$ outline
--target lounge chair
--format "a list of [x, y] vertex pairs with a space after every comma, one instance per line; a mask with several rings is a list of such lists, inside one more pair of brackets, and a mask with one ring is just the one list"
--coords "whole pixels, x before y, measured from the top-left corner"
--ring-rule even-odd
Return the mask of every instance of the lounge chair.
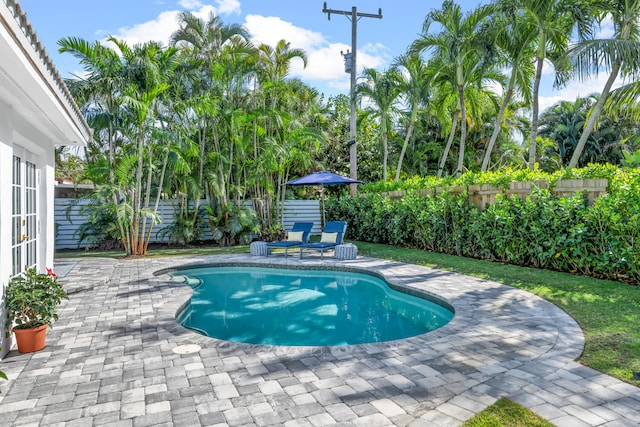
[[285, 257], [287, 257], [289, 248], [297, 247], [304, 243], [308, 242], [310, 233], [313, 227], [313, 222], [298, 222], [294, 223], [290, 232], [288, 232], [287, 239], [288, 240], [275, 242], [268, 242], [267, 247], [272, 249], [275, 248], [283, 248], [285, 252]]
[[344, 236], [347, 227], [347, 223], [343, 221], [328, 221], [325, 225], [319, 242], [305, 243], [300, 245], [300, 258], [302, 258], [303, 250], [306, 249], [319, 250], [321, 254], [321, 258], [323, 258], [323, 254], [325, 250], [332, 249], [343, 243]]

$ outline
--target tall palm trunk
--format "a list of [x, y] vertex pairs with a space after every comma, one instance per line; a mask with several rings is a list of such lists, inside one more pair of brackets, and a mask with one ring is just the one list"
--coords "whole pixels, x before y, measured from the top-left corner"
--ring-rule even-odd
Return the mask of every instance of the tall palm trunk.
[[457, 109], [454, 113], [452, 124], [452, 128], [446, 145], [440, 161], [438, 170], [437, 175], [438, 178], [441, 178], [443, 173], [444, 168], [448, 154], [452, 145], [456, 130], [459, 112]]
[[597, 121], [609, 96], [611, 89], [619, 73], [622, 63], [621, 59], [618, 55], [612, 66], [612, 70], [599, 98], [593, 108], [572, 156], [568, 165], [569, 169], [574, 168], [577, 166], [587, 141], [594, 128]]
[[464, 164], [464, 156], [466, 137], [467, 126], [466, 119], [466, 107], [464, 97], [464, 89], [463, 85], [459, 84], [458, 87], [459, 100], [461, 109], [461, 129], [460, 146], [458, 159], [458, 163], [456, 171], [456, 176], [460, 177]]
[[[162, 191], [164, 179], [168, 163], [169, 155], [168, 149], [164, 156], [158, 186], [155, 202], [154, 208], [154, 212], [158, 212], [160, 200], [162, 195]], [[146, 254], [150, 240], [153, 227], [153, 223], [152, 222], [147, 232], [147, 236], [145, 240], [144, 253]], [[194, 223], [196, 218], [194, 216]]]
[[[198, 188], [201, 189], [203, 188], [204, 174], [205, 152], [206, 153], [205, 147], [206, 141], [205, 134], [206, 136], [206, 123], [204, 129], [200, 128], [199, 142], [200, 156], [198, 160]], [[192, 221], [192, 225], [195, 226], [197, 222], [198, 215], [198, 211], [201, 197], [196, 197], [196, 200], [194, 202], [194, 211]]]
[[486, 172], [488, 167], [492, 151], [497, 140], [497, 138], [501, 130], [502, 120], [507, 106], [513, 93], [514, 88], [515, 84], [515, 75], [516, 74], [512, 73], [508, 87], [497, 117], [495, 121], [494, 130], [491, 137], [487, 147], [481, 168], [481, 172]]
[[413, 108], [411, 115], [410, 122], [408, 128], [399, 157], [398, 164], [395, 177], [395, 182], [398, 182], [400, 175], [403, 159], [405, 155], [408, 144], [411, 139], [413, 135], [414, 128], [417, 115], [417, 108]]
[[131, 252], [127, 255], [138, 255], [138, 251], [140, 236], [140, 225], [141, 215], [142, 193], [143, 171], [143, 126], [141, 123], [138, 135], [137, 153], [138, 157], [137, 169], [135, 174], [136, 180], [133, 199], [132, 201], [133, 205], [133, 211], [131, 229], [130, 229], [132, 245], [131, 246]]
[[[112, 120], [109, 123], [108, 139], [109, 159], [109, 184], [111, 185], [115, 184], [116, 144], [115, 133]], [[127, 254], [131, 253], [131, 242], [129, 233], [126, 233], [124, 223], [125, 219], [116, 214], [116, 220], [124, 248]], [[119, 198], [118, 190], [112, 193], [112, 201], [117, 212], [120, 203], [123, 203]]]
[[[153, 173], [153, 146], [149, 144], [149, 149], [147, 167], [147, 175], [145, 191], [145, 196], [143, 208], [148, 210], [150, 203], [151, 190]], [[153, 221], [150, 222], [148, 232], [146, 234], [148, 217], [144, 215], [141, 231], [141, 239], [139, 245], [138, 255], [145, 255], [148, 245], [147, 239], [150, 239], [151, 233], [153, 226]]]
[[383, 181], [386, 182], [387, 178], [387, 174], [388, 152], [388, 133], [385, 125], [385, 131], [384, 129], [382, 137], [383, 141]]
[[533, 170], [535, 165], [536, 153], [536, 145], [539, 109], [539, 89], [544, 61], [546, 45], [546, 34], [541, 33], [537, 57], [536, 72], [534, 83], [533, 92], [532, 118], [528, 165], [529, 169]]

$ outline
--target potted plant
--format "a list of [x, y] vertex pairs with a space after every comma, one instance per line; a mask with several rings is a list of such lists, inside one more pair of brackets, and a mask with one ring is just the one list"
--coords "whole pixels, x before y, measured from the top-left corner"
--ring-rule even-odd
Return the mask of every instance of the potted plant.
[[61, 301], [68, 298], [62, 286], [57, 280], [56, 275], [48, 268], [46, 274], [37, 272], [35, 268], [30, 268], [24, 274], [12, 278], [6, 288], [6, 309], [7, 313], [6, 326], [7, 337], [11, 331], [15, 333], [19, 353], [25, 353], [37, 351], [44, 347], [47, 327], [54, 321], [58, 319], [57, 308]]

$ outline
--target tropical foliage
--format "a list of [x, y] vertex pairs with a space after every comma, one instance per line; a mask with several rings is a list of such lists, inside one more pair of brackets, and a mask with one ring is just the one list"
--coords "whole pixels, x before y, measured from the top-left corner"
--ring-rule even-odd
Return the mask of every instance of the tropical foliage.
[[[588, 205], [586, 197], [557, 197], [547, 190], [537, 190], [525, 199], [499, 195], [497, 202], [482, 210], [469, 203], [466, 191], [458, 194], [446, 191], [438, 194], [424, 196], [413, 192], [396, 201], [377, 193], [355, 198], [334, 199], [326, 203], [328, 218], [338, 218], [350, 222], [349, 239], [410, 247], [449, 254], [490, 260], [524, 266], [557, 270], [640, 284], [640, 231], [637, 226], [640, 216], [640, 172], [625, 172], [597, 167], [581, 171], [583, 177], [608, 177], [610, 181], [609, 193], [596, 199], [594, 205]], [[499, 173], [484, 177], [469, 177], [468, 181], [499, 183]], [[465, 180], [458, 179], [457, 184], [464, 184]]]
[[[186, 244], [201, 237], [206, 226], [221, 246], [245, 242], [253, 236], [278, 233], [284, 198], [298, 196], [282, 184], [293, 178], [322, 169], [349, 174], [349, 96], [342, 95], [326, 98], [315, 89], [290, 75], [294, 62], [306, 67], [308, 54], [282, 39], [273, 46], [253, 43], [243, 26], [225, 23], [216, 15], [204, 19], [184, 12], [168, 47], [152, 41], [134, 46], [112, 37], [103, 44], [70, 37], [59, 41], [60, 50], [76, 56], [85, 70], [82, 77], [67, 82], [94, 130], [94, 139], [81, 156], [59, 152], [60, 176], [96, 184], [92, 205], [95, 221], [85, 227], [88, 234], [109, 236], [120, 241], [128, 255], [144, 255], [160, 217], [158, 203], [164, 197], [173, 200], [177, 220], [162, 232], [170, 241]], [[382, 189], [412, 187], [416, 182], [437, 183], [486, 178], [478, 172], [508, 171], [533, 176], [544, 172], [568, 174], [563, 168], [599, 163], [637, 167], [640, 147], [638, 104], [638, 1], [496, 0], [467, 11], [453, 0], [445, 0], [440, 7], [425, 11], [424, 26], [415, 39], [385, 70], [363, 69], [356, 89], [358, 178]], [[573, 75], [586, 80], [601, 71], [611, 73], [601, 95], [562, 102], [539, 114], [543, 64], [551, 65], [553, 82], [559, 88]], [[612, 25], [612, 37], [597, 39], [599, 25]], [[617, 76], [625, 77], [625, 86], [613, 89]]]

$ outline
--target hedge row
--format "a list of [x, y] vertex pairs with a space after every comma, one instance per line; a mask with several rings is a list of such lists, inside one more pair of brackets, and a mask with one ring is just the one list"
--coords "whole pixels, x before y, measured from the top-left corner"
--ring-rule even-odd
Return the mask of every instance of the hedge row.
[[637, 285], [640, 281], [640, 180], [636, 176], [613, 192], [596, 200], [594, 206], [587, 206], [585, 197], [558, 197], [545, 190], [538, 190], [525, 200], [514, 197], [499, 196], [497, 203], [482, 211], [467, 202], [467, 195], [444, 194], [424, 197], [411, 194], [398, 201], [392, 201], [377, 194], [367, 196], [328, 201], [326, 205], [328, 217], [349, 222], [347, 235], [349, 239], [417, 248], [430, 251], [503, 262], [517, 265], [556, 270], [627, 282]]
[[554, 188], [556, 181], [570, 179], [593, 179], [606, 178], [610, 184], [610, 191], [615, 189], [630, 178], [635, 179], [640, 173], [639, 169], [630, 169], [624, 170], [610, 164], [589, 164], [586, 168], [564, 169], [551, 173], [538, 170], [520, 169], [507, 169], [482, 173], [478, 172], [468, 172], [458, 177], [451, 176], [440, 178], [433, 176], [414, 176], [398, 182], [374, 182], [361, 185], [359, 190], [363, 193], [375, 193], [402, 190], [416, 190], [443, 187], [477, 185], [488, 184], [506, 189], [511, 182], [525, 182], [546, 181], [550, 183], [550, 188]]

